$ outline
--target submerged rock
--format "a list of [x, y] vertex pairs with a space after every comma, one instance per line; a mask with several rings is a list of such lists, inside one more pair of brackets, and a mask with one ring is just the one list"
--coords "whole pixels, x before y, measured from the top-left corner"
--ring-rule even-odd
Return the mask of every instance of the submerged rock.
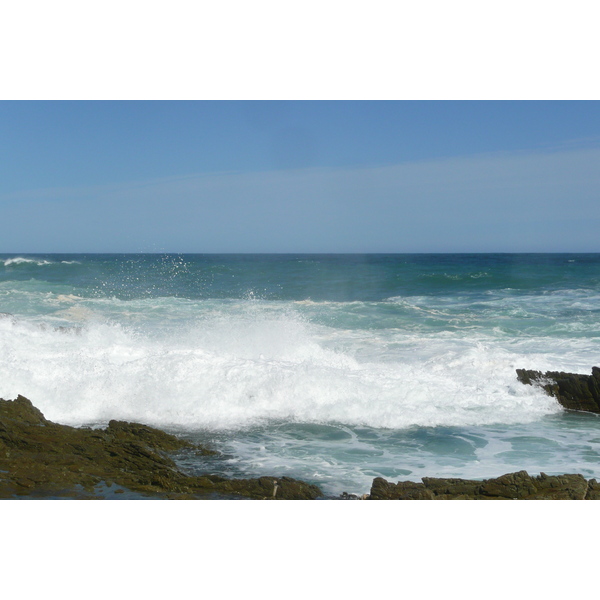
[[288, 478], [263, 477], [256, 479], [229, 480], [215, 475], [189, 476], [179, 471], [169, 452], [190, 452], [198, 454], [216, 454], [208, 449], [145, 425], [120, 421], [110, 421], [107, 429], [75, 428], [50, 422], [26, 397], [18, 396], [16, 400], [0, 400], [0, 498], [31, 497], [71, 497], [94, 498], [106, 497], [101, 490], [115, 486], [117, 494], [124, 489], [134, 493], [169, 498], [238, 497], [261, 499], [312, 499], [322, 496], [321, 490], [314, 485]]
[[593, 366], [591, 375], [587, 375], [549, 371], [545, 373], [533, 370], [517, 369], [517, 378], [524, 384], [540, 386], [550, 395], [556, 398], [561, 405], [567, 409], [572, 410], [600, 413], [600, 368]]
[[374, 500], [484, 500], [520, 499], [529, 500], [557, 500], [561, 499], [580, 500], [600, 499], [600, 485], [594, 478], [588, 481], [580, 474], [568, 474], [556, 476], [549, 476], [543, 473], [536, 477], [532, 477], [525, 471], [502, 475], [497, 478], [480, 481], [457, 479], [423, 478], [422, 483], [406, 481], [406, 482], [391, 483], [382, 478], [376, 478], [373, 482], [369, 499]]

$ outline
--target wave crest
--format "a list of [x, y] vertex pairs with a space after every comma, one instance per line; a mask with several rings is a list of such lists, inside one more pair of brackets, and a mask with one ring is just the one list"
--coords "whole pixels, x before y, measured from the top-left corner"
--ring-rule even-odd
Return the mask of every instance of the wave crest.
[[4, 260], [4, 267], [17, 266], [25, 264], [34, 264], [38, 266], [42, 266], [54, 264], [53, 262], [45, 259], [34, 258], [20, 257], [16, 257], [10, 258]]

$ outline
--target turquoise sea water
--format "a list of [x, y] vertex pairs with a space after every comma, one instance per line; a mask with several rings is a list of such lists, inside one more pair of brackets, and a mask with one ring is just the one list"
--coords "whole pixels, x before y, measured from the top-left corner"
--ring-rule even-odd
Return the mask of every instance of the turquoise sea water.
[[210, 471], [238, 476], [285, 475], [315, 482], [328, 494], [368, 493], [373, 477], [418, 481], [422, 476], [489, 477], [524, 468], [532, 474], [576, 472], [600, 478], [600, 419], [592, 414], [568, 413], [538, 389], [517, 382], [516, 367], [589, 373], [600, 360], [600, 254], [346, 255], [0, 255], [0, 321], [0, 398], [29, 397], [50, 420], [73, 425], [105, 425], [111, 418], [142, 421], [215, 446], [223, 455], [181, 464], [192, 472]]

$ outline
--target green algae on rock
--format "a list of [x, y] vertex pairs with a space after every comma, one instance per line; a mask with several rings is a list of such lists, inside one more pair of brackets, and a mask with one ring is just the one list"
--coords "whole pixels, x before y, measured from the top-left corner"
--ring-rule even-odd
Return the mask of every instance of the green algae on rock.
[[261, 499], [314, 499], [323, 495], [317, 486], [289, 478], [262, 477], [257, 479], [226, 479], [215, 475], [189, 476], [179, 471], [169, 454], [176, 451], [200, 454], [215, 454], [211, 450], [142, 424], [113, 421], [104, 429], [76, 428], [50, 422], [27, 398], [19, 395], [16, 400], [0, 400], [0, 498], [39, 497], [67, 498], [71, 497], [92, 498], [105, 497], [98, 489], [113, 487], [158, 498], [178, 499], [228, 496]]

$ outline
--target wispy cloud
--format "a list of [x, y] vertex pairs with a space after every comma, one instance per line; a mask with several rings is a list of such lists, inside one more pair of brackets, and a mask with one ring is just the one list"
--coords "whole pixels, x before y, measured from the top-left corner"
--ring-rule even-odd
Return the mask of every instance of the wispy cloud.
[[25, 191], [0, 197], [3, 251], [135, 251], [158, 247], [169, 251], [230, 252], [473, 251], [595, 251], [600, 214], [600, 148], [592, 143], [549, 151], [492, 154], [369, 168], [312, 169], [194, 175], [89, 188], [71, 188]]

